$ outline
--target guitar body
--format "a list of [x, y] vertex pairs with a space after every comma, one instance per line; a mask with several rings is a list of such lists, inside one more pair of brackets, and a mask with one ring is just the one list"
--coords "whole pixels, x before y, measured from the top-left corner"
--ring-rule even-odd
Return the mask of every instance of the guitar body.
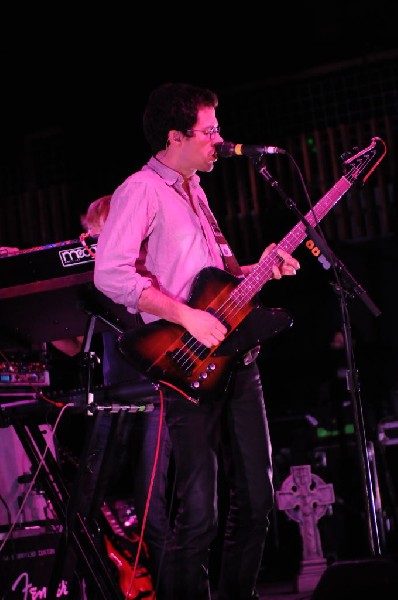
[[153, 589], [151, 578], [146, 569], [139, 565], [134, 573], [134, 557], [125, 551], [118, 551], [115, 544], [105, 534], [104, 539], [105, 545], [108, 556], [117, 568], [119, 575], [119, 586], [125, 600], [135, 600], [141, 598], [155, 599], [155, 593]]
[[[139, 544], [139, 536], [136, 532], [125, 533], [113, 512], [108, 504], [104, 502], [101, 508], [102, 515], [105, 519], [103, 523], [104, 532], [104, 541], [108, 557], [116, 567], [118, 572], [119, 586], [125, 600], [137, 600], [143, 598], [155, 600], [155, 592], [153, 586], [151, 577], [141, 559], [135, 567], [137, 551]], [[144, 564], [147, 559], [147, 549], [145, 543], [142, 547], [144, 551]]]
[[[211, 349], [206, 348], [186, 332], [182, 327], [164, 320], [160, 320], [126, 332], [121, 337], [119, 343], [120, 349], [127, 359], [132, 363], [151, 380], [166, 382], [177, 388], [196, 401], [214, 397], [226, 389], [233, 366], [249, 350], [292, 325], [292, 318], [287, 311], [277, 308], [265, 308], [256, 296], [241, 308], [236, 305], [225, 318], [220, 318], [228, 330], [226, 339], [219, 345]], [[209, 267], [202, 270], [195, 279], [188, 302], [191, 307], [209, 311], [218, 316], [223, 305], [230, 301], [232, 291], [240, 284], [241, 280], [220, 269]]]

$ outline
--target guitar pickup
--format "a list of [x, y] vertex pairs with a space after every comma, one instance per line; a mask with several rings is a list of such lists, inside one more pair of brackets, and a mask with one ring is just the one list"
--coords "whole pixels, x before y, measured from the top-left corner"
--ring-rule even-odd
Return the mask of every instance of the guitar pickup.
[[182, 337], [182, 341], [187, 348], [196, 356], [202, 359], [206, 358], [210, 354], [210, 349], [202, 344], [187, 331]]
[[189, 354], [180, 350], [181, 349], [176, 349], [166, 353], [167, 358], [174, 362], [176, 366], [184, 372], [186, 377], [190, 377], [192, 373], [192, 360]]

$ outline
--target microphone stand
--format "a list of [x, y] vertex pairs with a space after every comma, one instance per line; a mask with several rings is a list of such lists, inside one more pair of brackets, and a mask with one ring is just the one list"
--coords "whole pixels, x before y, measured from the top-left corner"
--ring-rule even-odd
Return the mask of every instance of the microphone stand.
[[284, 191], [279, 184], [268, 171], [260, 157], [252, 161], [258, 171], [264, 178], [279, 194], [286, 204], [297, 216], [304, 225], [308, 236], [313, 240], [334, 269], [336, 276], [337, 282], [334, 286], [340, 298], [340, 304], [347, 362], [347, 387], [352, 399], [356, 439], [361, 475], [361, 479], [365, 501], [365, 509], [369, 544], [372, 557], [381, 556], [379, 532], [376, 515], [375, 500], [369, 460], [366, 436], [360, 393], [360, 386], [358, 374], [355, 364], [351, 334], [351, 329], [346, 297], [358, 296], [375, 317], [382, 313], [369, 297], [367, 293], [349, 272], [343, 263], [333, 253], [325, 241], [308, 222], [298, 209], [295, 203]]

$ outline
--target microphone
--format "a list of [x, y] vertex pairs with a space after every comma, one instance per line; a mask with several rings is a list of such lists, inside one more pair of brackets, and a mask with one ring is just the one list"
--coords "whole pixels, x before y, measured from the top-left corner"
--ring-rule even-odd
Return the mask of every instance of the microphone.
[[264, 154], [287, 154], [287, 151], [281, 148], [274, 146], [262, 146], [242, 144], [236, 144], [231, 142], [224, 142], [214, 144], [218, 155], [223, 158], [227, 158], [235, 155], [240, 156], [256, 157], [256, 156]]

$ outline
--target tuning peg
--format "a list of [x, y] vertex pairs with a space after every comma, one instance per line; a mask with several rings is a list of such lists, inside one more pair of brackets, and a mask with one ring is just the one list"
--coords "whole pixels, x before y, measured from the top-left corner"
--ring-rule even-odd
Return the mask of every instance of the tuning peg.
[[354, 146], [351, 151], [349, 151], [342, 153], [340, 157], [343, 162], [350, 158], [356, 154], [360, 151], [360, 148], [358, 146]]

